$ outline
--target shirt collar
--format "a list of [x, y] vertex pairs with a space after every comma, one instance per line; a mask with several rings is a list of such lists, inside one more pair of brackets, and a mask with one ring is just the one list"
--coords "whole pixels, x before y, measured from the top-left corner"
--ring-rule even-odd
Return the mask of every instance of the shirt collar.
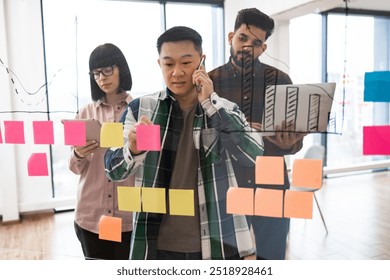
[[[96, 106], [99, 107], [101, 105], [108, 105], [108, 102], [107, 104], [106, 99], [104, 95], [103, 97], [96, 102]], [[125, 102], [128, 105], [132, 100], [133, 99], [130, 94], [127, 94], [127, 97], [123, 100], [120, 102], [119, 103]]]

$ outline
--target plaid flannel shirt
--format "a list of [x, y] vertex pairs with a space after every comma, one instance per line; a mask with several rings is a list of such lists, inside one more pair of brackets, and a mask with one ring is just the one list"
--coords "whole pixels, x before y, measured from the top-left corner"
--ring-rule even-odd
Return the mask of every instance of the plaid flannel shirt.
[[[238, 109], [237, 105], [213, 93], [209, 98], [197, 106], [193, 123], [193, 135], [194, 143], [199, 155], [198, 172], [198, 194], [200, 218], [202, 259], [224, 259], [238, 254], [243, 257], [254, 253], [254, 247], [245, 216], [226, 214], [226, 195], [229, 187], [238, 187], [232, 167], [232, 161], [239, 162], [242, 166], [254, 167], [256, 157], [263, 155], [263, 144], [261, 134], [251, 129], [244, 116]], [[125, 146], [121, 148], [112, 148], [107, 151], [105, 157], [105, 167], [107, 176], [112, 180], [119, 181], [123, 180], [129, 176], [135, 174], [137, 186], [159, 188], [168, 188], [173, 169], [177, 146], [180, 134], [180, 108], [177, 102], [168, 90], [139, 98], [130, 103], [125, 119], [124, 128]], [[156, 259], [158, 230], [162, 218], [162, 214], [139, 212], [134, 215], [134, 228], [131, 246], [130, 259]], [[161, 152], [151, 151], [136, 155], [132, 155], [129, 149], [127, 137], [130, 129], [137, 122], [136, 118], [146, 115], [155, 124], [160, 125], [161, 139]]]

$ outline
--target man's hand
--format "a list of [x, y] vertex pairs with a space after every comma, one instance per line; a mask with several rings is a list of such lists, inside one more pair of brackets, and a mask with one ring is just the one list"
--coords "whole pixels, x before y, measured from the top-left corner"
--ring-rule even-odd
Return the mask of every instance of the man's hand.
[[130, 131], [128, 135], [129, 143], [129, 148], [130, 152], [134, 155], [137, 155], [141, 153], [141, 151], [137, 150], [136, 130], [136, 127], [140, 125], [149, 125], [154, 124], [145, 116], [141, 116], [137, 124], [130, 128]]
[[282, 129], [281, 127], [277, 125], [275, 129], [276, 130], [275, 135], [276, 136], [269, 136], [264, 138], [268, 140], [268, 141], [274, 144], [280, 148], [285, 150], [290, 148], [296, 143], [307, 135], [307, 133], [296, 133], [294, 130], [294, 123], [290, 123], [288, 126], [285, 120], [282, 123]]
[[198, 99], [200, 103], [205, 100], [209, 98], [214, 91], [213, 83], [211, 79], [210, 79], [203, 66], [201, 66], [200, 69], [194, 71], [192, 78], [193, 79], [193, 83], [195, 86], [198, 93]]

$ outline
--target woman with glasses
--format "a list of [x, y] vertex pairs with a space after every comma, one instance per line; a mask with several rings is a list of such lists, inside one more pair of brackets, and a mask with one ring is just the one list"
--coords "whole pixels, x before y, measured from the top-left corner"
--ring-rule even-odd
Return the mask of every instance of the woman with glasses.
[[[70, 170], [77, 175], [80, 175], [74, 225], [77, 236], [81, 244], [85, 259], [129, 259], [130, 242], [132, 230], [132, 212], [118, 211], [117, 186], [134, 186], [134, 177], [127, 179], [119, 184], [108, 180], [105, 175], [103, 159], [106, 149], [100, 148], [98, 139], [87, 140], [86, 146], [72, 147], [69, 163]], [[112, 44], [106, 43], [95, 48], [90, 55], [89, 64], [92, 102], [83, 107], [75, 118], [80, 120], [89, 119], [97, 120], [101, 123], [106, 122], [119, 122], [122, 115], [132, 98], [128, 92], [132, 86], [132, 79], [129, 67], [123, 54], [119, 48]], [[120, 242], [99, 239], [99, 222], [102, 216], [121, 218], [122, 222], [122, 237]]]

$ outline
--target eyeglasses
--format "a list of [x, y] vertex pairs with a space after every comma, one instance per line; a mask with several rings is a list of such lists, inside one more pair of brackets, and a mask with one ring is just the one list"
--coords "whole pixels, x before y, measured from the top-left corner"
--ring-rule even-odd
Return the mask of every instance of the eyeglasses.
[[110, 66], [105, 67], [100, 70], [94, 70], [89, 73], [91, 77], [92, 77], [96, 80], [98, 80], [100, 78], [100, 74], [104, 74], [102, 75], [106, 77], [113, 75], [114, 71], [114, 66], [112, 65]]

